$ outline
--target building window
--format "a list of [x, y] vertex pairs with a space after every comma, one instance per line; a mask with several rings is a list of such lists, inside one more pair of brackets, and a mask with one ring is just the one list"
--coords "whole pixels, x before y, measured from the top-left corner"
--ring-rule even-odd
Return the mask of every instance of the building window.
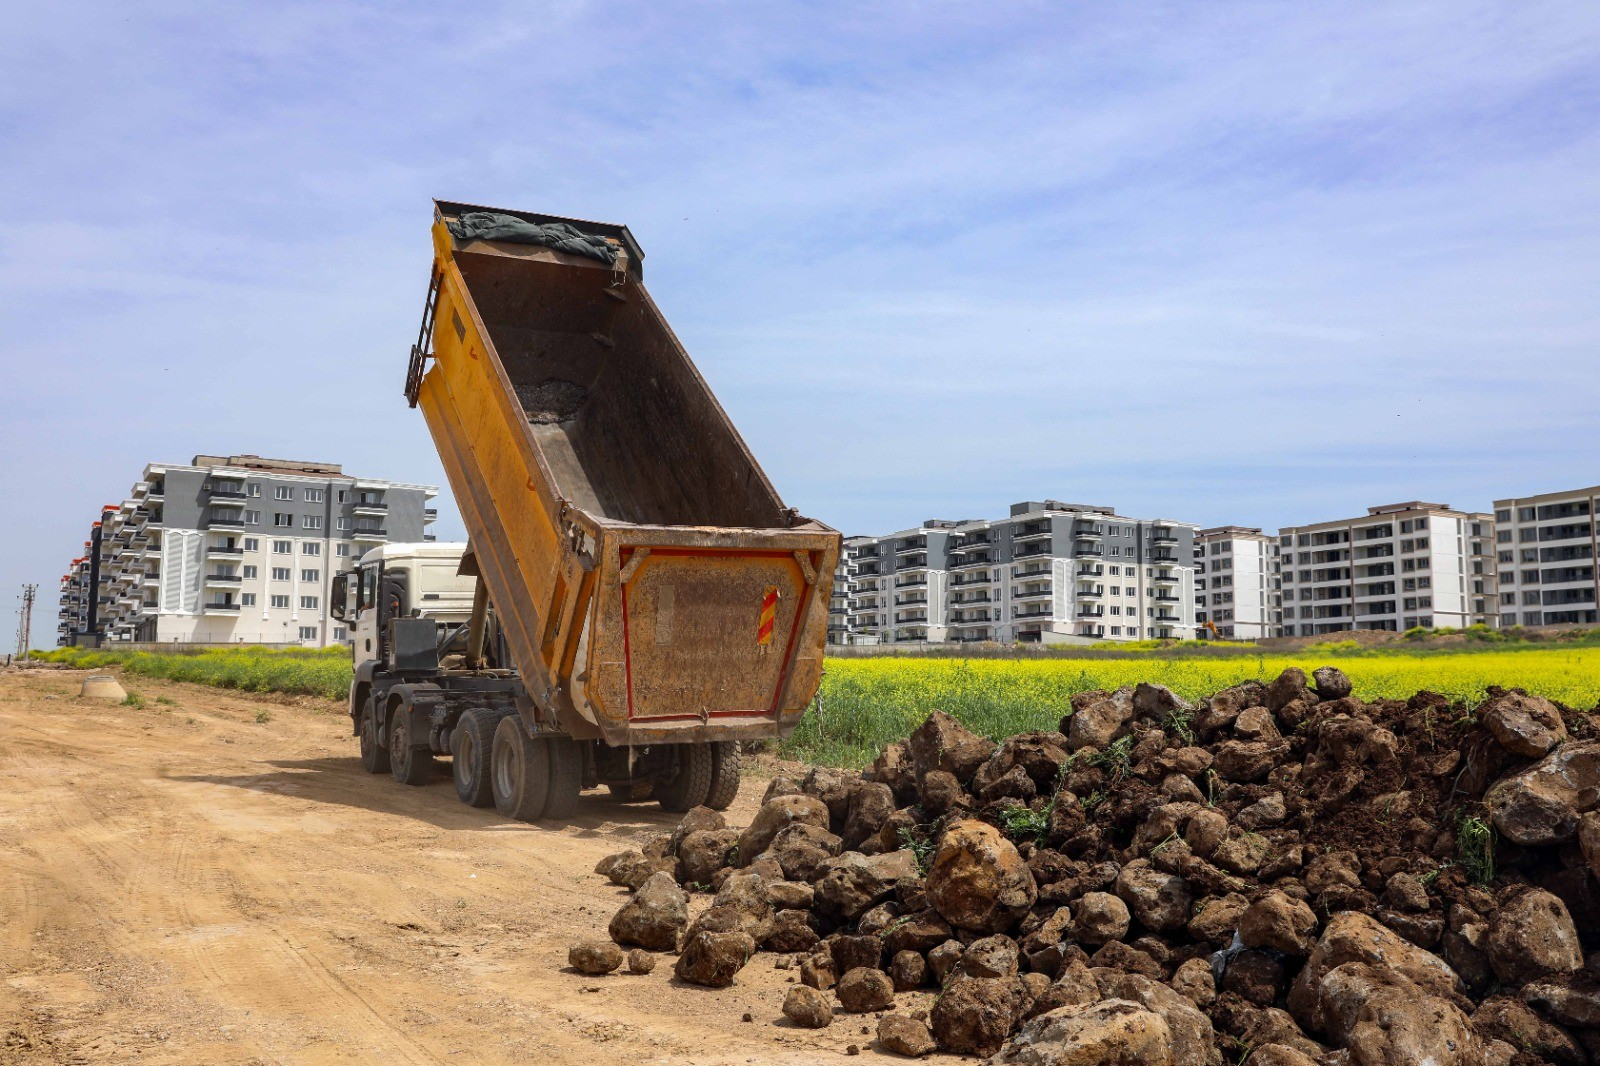
[[347, 543], [341, 543], [336, 546], [336, 557], [348, 557], [350, 553], [350, 545]]
[[350, 520], [346, 517], [339, 517], [336, 521], [336, 529], [343, 531], [347, 531], [350, 527]]
[[302, 544], [302, 554], [306, 556], [320, 556], [320, 543], [312, 542], [307, 542]]
[[242, 606], [252, 607], [256, 605], [256, 593], [241, 593], [240, 598], [240, 602]]
[[345, 503], [347, 499], [347, 490], [338, 490], [337, 495], [337, 502], [341, 504]]
[[243, 543], [243, 550], [249, 552], [259, 551], [259, 538], [244, 538]]
[[301, 626], [299, 629], [299, 635], [301, 640], [316, 640], [318, 635], [317, 627], [313, 626]]
[[293, 550], [293, 542], [289, 540], [273, 540], [273, 554], [292, 554]]
[[254, 579], [258, 577], [258, 567], [255, 565], [246, 565], [242, 567], [242, 576], [246, 579]]
[[320, 581], [320, 569], [301, 569], [301, 580], [308, 583]]
[[259, 525], [261, 521], [261, 512], [258, 510], [245, 510], [243, 513], [243, 522], [247, 525]]
[[290, 597], [286, 595], [273, 595], [270, 599], [270, 605], [274, 608], [283, 608], [285, 609], [289, 607]]
[[258, 498], [262, 495], [260, 483], [250, 483], [247, 488], [247, 493], [249, 497]]
[[291, 528], [293, 524], [293, 515], [289, 513], [275, 512], [273, 525], [277, 528]]
[[318, 608], [318, 597], [314, 596], [302, 596], [300, 600], [300, 607], [303, 609], [314, 610]]
[[293, 489], [289, 486], [275, 486], [274, 499], [282, 501], [288, 501], [293, 499]]
[[346, 639], [347, 633], [345, 627], [339, 626], [333, 629], [332, 634], [332, 638], [337, 641], [341, 641]]
[[323, 517], [319, 515], [305, 515], [303, 517], [302, 528], [310, 530], [319, 530], [323, 528]]
[[272, 580], [277, 581], [287, 581], [291, 579], [291, 569], [287, 567], [273, 567], [271, 571]]
[[315, 503], [321, 503], [325, 501], [325, 490], [320, 488], [308, 488], [304, 490], [304, 498], [306, 502]]

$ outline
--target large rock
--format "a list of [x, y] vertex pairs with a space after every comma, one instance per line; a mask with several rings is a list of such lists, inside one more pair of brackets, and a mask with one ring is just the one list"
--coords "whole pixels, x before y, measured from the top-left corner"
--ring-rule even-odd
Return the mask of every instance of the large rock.
[[883, 937], [885, 951], [892, 956], [903, 951], [925, 953], [952, 938], [951, 926], [935, 910], [927, 909], [898, 919], [888, 928]]
[[940, 1048], [955, 1053], [989, 1056], [1000, 1050], [1022, 1013], [1021, 987], [1015, 979], [953, 976], [930, 1012], [931, 1028]]
[[1132, 690], [1124, 687], [1106, 697], [1086, 705], [1069, 716], [1063, 724], [1069, 750], [1075, 751], [1085, 748], [1104, 749], [1123, 731], [1134, 714]]
[[706, 987], [721, 988], [732, 984], [735, 976], [755, 952], [756, 944], [748, 934], [741, 932], [723, 932], [701, 931], [688, 938], [675, 966], [675, 974], [681, 980]]
[[785, 826], [776, 833], [764, 855], [778, 862], [786, 879], [801, 882], [813, 882], [822, 875], [829, 860], [838, 855], [842, 849], [842, 839], [826, 829], [813, 824], [796, 822]]
[[712, 907], [700, 915], [690, 927], [688, 936], [701, 929], [714, 929], [718, 931], [740, 930], [746, 933], [759, 945], [773, 932], [773, 910], [766, 892], [766, 881], [755, 874], [735, 874], [726, 879], [715, 897]]
[[1535, 982], [1524, 986], [1520, 993], [1522, 1001], [1537, 1008], [1545, 1015], [1564, 1025], [1587, 1030], [1600, 1030], [1600, 985], [1592, 979], [1576, 979], [1568, 981], [1556, 980]]
[[849, 1013], [871, 1013], [889, 1009], [894, 1003], [894, 989], [890, 979], [882, 970], [866, 967], [857, 967], [846, 972], [839, 980], [836, 991], [843, 1010]]
[[1297, 667], [1288, 667], [1266, 687], [1264, 705], [1270, 710], [1276, 712], [1293, 701], [1309, 702], [1308, 698], [1312, 695], [1308, 687], [1307, 678], [1303, 670]]
[[1027, 732], [1006, 739], [975, 774], [972, 783], [973, 792], [983, 793], [993, 785], [1020, 769], [1032, 787], [1031, 792], [1048, 796], [1054, 792], [1062, 767], [1069, 759], [1065, 737], [1056, 732]]
[[1160, 1016], [1171, 1033], [1172, 1066], [1207, 1066], [1213, 1053], [1215, 1036], [1210, 1019], [1189, 1000], [1167, 986], [1143, 976], [1098, 969], [1093, 975], [1106, 998], [1132, 1001]]
[[1472, 1015], [1471, 1025], [1484, 1040], [1498, 1039], [1524, 1049], [1557, 1066], [1589, 1066], [1589, 1060], [1580, 1043], [1558, 1026], [1545, 1019], [1523, 1002], [1509, 996], [1497, 995], [1485, 1000]]
[[1479, 719], [1503, 748], [1515, 755], [1530, 758], [1542, 757], [1567, 739], [1567, 730], [1558, 709], [1549, 700], [1516, 692], [1507, 692], [1490, 698], [1479, 709]]
[[1134, 918], [1147, 929], [1160, 933], [1181, 928], [1189, 921], [1192, 896], [1184, 879], [1155, 869], [1148, 860], [1138, 859], [1124, 866], [1116, 880], [1116, 893], [1127, 905]]
[[719, 812], [704, 806], [696, 806], [686, 813], [670, 835], [666, 854], [677, 855], [683, 840], [692, 833], [703, 831], [715, 831], [727, 828], [724, 816]]
[[1303, 957], [1309, 954], [1314, 943], [1317, 924], [1315, 912], [1304, 902], [1273, 889], [1251, 904], [1239, 918], [1238, 932], [1242, 943], [1248, 948], [1270, 948], [1289, 956]]
[[1074, 905], [1071, 929], [1072, 935], [1079, 942], [1095, 947], [1124, 938], [1130, 929], [1131, 918], [1128, 906], [1119, 896], [1104, 892], [1087, 892]]
[[802, 795], [780, 795], [764, 803], [749, 826], [738, 837], [738, 865], [747, 866], [765, 852], [781, 829], [795, 823], [808, 824], [828, 831], [830, 824], [829, 808], [814, 796]]
[[770, 952], [791, 953], [810, 951], [821, 941], [809, 910], [784, 910], [778, 912], [773, 919], [771, 931], [761, 946]]
[[683, 884], [710, 884], [717, 872], [729, 865], [740, 835], [738, 830], [719, 829], [692, 831], [679, 842], [676, 853], [676, 879]]
[[845, 849], [857, 849], [866, 841], [877, 834], [895, 812], [895, 797], [888, 785], [876, 782], [861, 781], [857, 784], [850, 794], [846, 816], [841, 835]]
[[802, 984], [789, 987], [782, 1005], [782, 1012], [789, 1021], [803, 1028], [818, 1029], [828, 1026], [833, 1021], [833, 1010], [827, 996], [813, 988]]
[[570, 965], [582, 973], [594, 976], [608, 974], [621, 967], [624, 957], [622, 950], [615, 944], [607, 941], [591, 940], [582, 940], [573, 944], [569, 949], [568, 961]]
[[1580, 809], [1593, 806], [1593, 797], [1600, 793], [1600, 739], [1567, 742], [1529, 768], [1498, 781], [1484, 794], [1484, 801], [1491, 811], [1495, 827], [1509, 840], [1522, 846], [1545, 846], [1567, 842], [1576, 836]]
[[1359, 962], [1396, 971], [1426, 993], [1449, 998], [1459, 990], [1459, 978], [1443, 960], [1406, 940], [1365, 914], [1349, 911], [1333, 915], [1292, 987], [1288, 999], [1289, 1010], [1302, 1025], [1315, 1031], [1324, 1028], [1319, 1003], [1321, 981], [1335, 968], [1350, 962]]
[[967, 782], [996, 749], [995, 743], [970, 731], [953, 717], [941, 711], [935, 711], [910, 736], [907, 742], [915, 775], [919, 779], [932, 770], [943, 770], [953, 774], [961, 782]]
[[1088, 1006], [1066, 1006], [1044, 1013], [1027, 1022], [995, 1062], [1007, 1066], [1173, 1066], [1172, 1032], [1158, 1014], [1128, 1000], [1107, 999]]
[[1600, 811], [1592, 811], [1583, 815], [1579, 822], [1578, 835], [1581, 850], [1593, 876], [1600, 880]]
[[906, 1057], [921, 1057], [929, 1054], [935, 1050], [936, 1045], [928, 1025], [918, 1018], [896, 1014], [885, 1014], [879, 1021], [877, 1032], [879, 1046], [890, 1053]]
[[1484, 1050], [1466, 1015], [1447, 998], [1427, 993], [1395, 970], [1360, 962], [1347, 962], [1324, 974], [1316, 986], [1323, 1032], [1334, 1044], [1349, 1051], [1349, 1061], [1360, 1066], [1481, 1066]]
[[828, 808], [832, 827], [837, 831], [842, 827], [847, 816], [850, 797], [860, 779], [859, 773], [822, 766], [814, 766], [807, 771], [801, 785], [802, 792], [819, 800]]
[[931, 906], [954, 927], [982, 934], [1004, 932], [1024, 916], [1036, 901], [1037, 891], [1033, 876], [1012, 843], [991, 825], [969, 818], [946, 829], [926, 878], [926, 893]]
[[823, 875], [815, 886], [814, 909], [825, 916], [839, 920], [854, 921], [871, 908], [893, 896], [899, 879], [918, 875], [915, 858], [910, 851], [901, 850], [869, 856], [850, 851], [828, 862]]
[[[1319, 699], [1327, 701], [1342, 699], [1351, 695], [1353, 688], [1351, 680], [1343, 671], [1331, 666], [1324, 666], [1314, 670], [1312, 676]], [[1278, 709], [1282, 709], [1283, 704]]]
[[656, 951], [674, 951], [687, 924], [688, 896], [667, 872], [658, 872], [649, 878], [615, 915], [609, 925], [610, 937], [620, 945], [634, 945]]
[[1528, 889], [1501, 907], [1491, 925], [1487, 948], [1490, 962], [1497, 977], [1507, 985], [1518, 985], [1552, 975], [1572, 973], [1582, 968], [1584, 960], [1579, 938], [1570, 913], [1559, 897], [1541, 889]]

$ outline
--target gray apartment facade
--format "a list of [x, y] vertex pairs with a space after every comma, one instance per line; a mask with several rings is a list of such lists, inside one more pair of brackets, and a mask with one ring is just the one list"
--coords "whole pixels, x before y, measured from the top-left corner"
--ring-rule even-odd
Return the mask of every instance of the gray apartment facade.
[[[379, 543], [428, 540], [436, 487], [349, 476], [339, 465], [245, 455], [198, 455], [188, 464], [150, 464], [122, 504], [104, 510], [98, 527], [97, 574], [64, 581], [61, 643], [130, 642], [252, 643], [323, 646], [344, 640], [343, 627], [329, 615], [331, 578]], [[92, 585], [97, 612], [92, 621], [81, 612], [66, 616]]]
[[1595, 565], [1600, 546], [1594, 517], [1600, 505], [1600, 485], [1532, 496], [1496, 500], [1494, 516], [1498, 578], [1497, 612], [1500, 625], [1600, 625], [1600, 573]]

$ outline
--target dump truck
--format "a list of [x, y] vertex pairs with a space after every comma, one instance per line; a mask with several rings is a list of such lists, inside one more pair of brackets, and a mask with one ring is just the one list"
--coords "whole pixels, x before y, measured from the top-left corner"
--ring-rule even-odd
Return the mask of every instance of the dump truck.
[[407, 369], [404, 396], [424, 415], [469, 536], [465, 546], [382, 545], [336, 581], [332, 601], [354, 631], [350, 713], [366, 769], [418, 785], [447, 754], [460, 799], [523, 820], [566, 818], [575, 812], [580, 789], [601, 786], [629, 800], [653, 799], [668, 810], [728, 806], [739, 786], [740, 743], [786, 737], [818, 690], [839, 533], [786, 507], [643, 286], [643, 253], [627, 226], [435, 201], [432, 266], [421, 326]]

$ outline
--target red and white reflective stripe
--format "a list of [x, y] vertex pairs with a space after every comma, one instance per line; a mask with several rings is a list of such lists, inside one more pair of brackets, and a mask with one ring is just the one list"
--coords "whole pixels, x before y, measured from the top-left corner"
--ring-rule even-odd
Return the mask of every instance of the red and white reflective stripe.
[[772, 641], [778, 597], [778, 586], [767, 586], [764, 593], [758, 630], [757, 645], [770, 645]]

